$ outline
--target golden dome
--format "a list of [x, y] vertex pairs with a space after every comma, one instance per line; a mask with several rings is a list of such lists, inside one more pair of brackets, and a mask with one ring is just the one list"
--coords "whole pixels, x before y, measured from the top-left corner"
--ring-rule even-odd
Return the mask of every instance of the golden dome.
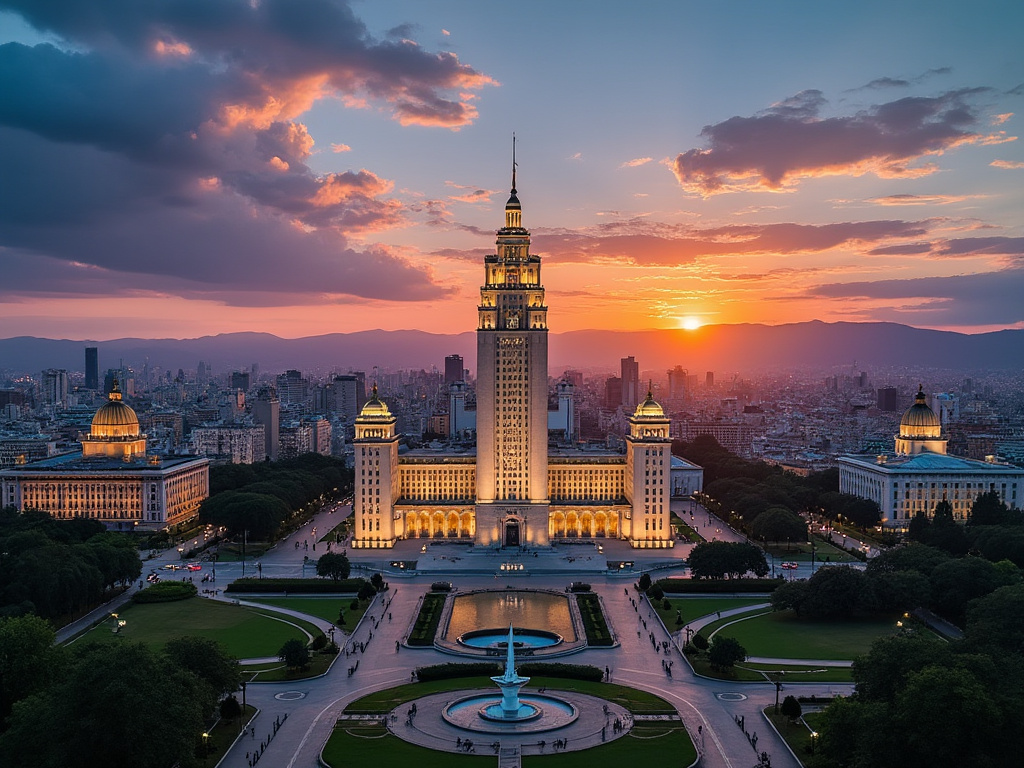
[[385, 403], [379, 399], [376, 384], [373, 387], [371, 397], [362, 408], [360, 414], [360, 418], [391, 418], [391, 414]]
[[941, 432], [941, 422], [938, 416], [926, 403], [926, 396], [921, 386], [916, 396], [914, 404], [904, 413], [900, 423], [900, 435], [904, 437], [938, 437]]
[[665, 416], [663, 408], [653, 398], [650, 388], [644, 401], [638, 405], [634, 413], [634, 417], [647, 417], [664, 418]]
[[140, 427], [138, 418], [134, 410], [123, 401], [118, 382], [115, 378], [112, 390], [108, 396], [108, 402], [101, 406], [95, 414], [91, 423], [91, 434], [92, 438], [129, 437], [136, 437], [140, 435]]

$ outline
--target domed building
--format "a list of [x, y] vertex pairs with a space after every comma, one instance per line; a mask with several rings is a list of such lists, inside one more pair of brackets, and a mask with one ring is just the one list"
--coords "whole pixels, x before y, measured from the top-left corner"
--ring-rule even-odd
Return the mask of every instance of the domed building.
[[129, 459], [136, 456], [144, 456], [146, 452], [146, 436], [141, 433], [138, 417], [133, 409], [123, 401], [118, 381], [114, 379], [112, 390], [108, 395], [108, 402], [99, 408], [92, 420], [89, 434], [80, 437], [84, 457], [107, 456]]
[[146, 435], [142, 434], [136, 413], [123, 399], [116, 379], [106, 402], [92, 418], [89, 434], [80, 435], [81, 450], [10, 468], [0, 471], [0, 504], [22, 510], [41, 510], [58, 519], [84, 518], [98, 520], [113, 530], [158, 530], [182, 523], [196, 516], [201, 502], [209, 496], [209, 460], [205, 458], [147, 456]]
[[976, 497], [994, 490], [1011, 509], [1020, 507], [1024, 490], [1024, 470], [995, 460], [981, 461], [947, 454], [947, 441], [944, 437], [940, 418], [928, 404], [923, 387], [919, 387], [913, 403], [903, 414], [892, 454], [843, 456], [839, 458], [840, 491], [875, 501], [880, 507], [883, 527], [894, 530], [906, 530], [915, 514], [923, 512], [931, 517], [938, 502], [947, 501], [952, 505], [954, 519], [966, 522]]
[[[530, 252], [530, 233], [522, 226], [522, 210], [513, 169], [512, 190], [505, 207], [505, 226], [497, 232], [495, 252], [482, 260], [485, 273], [478, 304], [475, 448], [467, 450], [400, 450], [396, 419], [375, 390], [355, 421], [354, 548], [389, 548], [401, 539], [418, 538], [463, 540], [490, 547], [546, 546], [558, 541], [621, 539], [638, 548], [666, 548], [674, 545], [669, 513], [673, 467], [668, 418], [650, 391], [631, 416], [625, 451], [567, 448], [549, 445], [549, 431], [572, 433], [572, 387], [558, 388], [559, 418], [549, 420], [547, 304], [541, 278], [541, 258]], [[686, 481], [700, 489], [702, 469], [681, 463], [677, 471], [692, 476]], [[466, 414], [453, 400], [454, 433], [462, 432]], [[463, 387], [457, 393], [465, 403]]]

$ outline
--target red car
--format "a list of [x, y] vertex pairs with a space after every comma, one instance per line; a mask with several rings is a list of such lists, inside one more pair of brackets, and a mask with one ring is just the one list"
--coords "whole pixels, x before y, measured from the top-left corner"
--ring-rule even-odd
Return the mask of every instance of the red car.
[[781, 568], [789, 570], [798, 568], [798, 564], [795, 562], [784, 562], [781, 564]]
[[190, 571], [199, 571], [203, 568], [200, 563], [190, 563], [185, 567]]

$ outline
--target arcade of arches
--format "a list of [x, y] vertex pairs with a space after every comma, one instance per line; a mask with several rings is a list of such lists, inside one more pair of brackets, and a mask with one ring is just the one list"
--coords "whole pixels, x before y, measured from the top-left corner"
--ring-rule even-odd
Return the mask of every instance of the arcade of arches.
[[[405, 538], [458, 539], [473, 539], [476, 532], [475, 512], [471, 510], [431, 510], [417, 509], [403, 511], [405, 526]], [[567, 511], [550, 511], [548, 522], [548, 535], [551, 540], [560, 539], [619, 538], [619, 511], [602, 509], [596, 510], [579, 510], [571, 509]]]

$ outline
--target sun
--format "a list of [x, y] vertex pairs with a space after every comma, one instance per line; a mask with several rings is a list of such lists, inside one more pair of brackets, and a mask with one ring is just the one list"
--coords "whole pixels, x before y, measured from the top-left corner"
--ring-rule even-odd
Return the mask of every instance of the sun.
[[680, 326], [686, 330], [697, 330], [704, 324], [701, 318], [697, 316], [685, 316], [680, 319]]

